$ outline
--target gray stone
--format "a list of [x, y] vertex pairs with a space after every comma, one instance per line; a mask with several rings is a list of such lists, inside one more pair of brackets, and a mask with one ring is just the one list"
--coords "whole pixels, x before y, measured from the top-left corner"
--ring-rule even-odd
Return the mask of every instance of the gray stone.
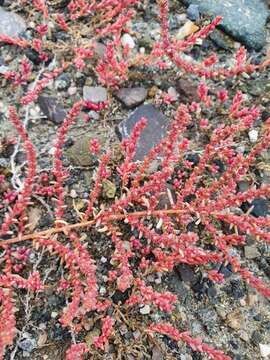
[[215, 16], [221, 15], [223, 18], [220, 28], [234, 38], [242, 43], [249, 48], [252, 48], [256, 50], [260, 50], [264, 46], [266, 38], [265, 26], [269, 13], [266, 4], [260, 0], [183, 0], [188, 5], [193, 4], [199, 6], [199, 11], [202, 13]]
[[64, 120], [66, 116], [66, 112], [62, 105], [58, 103], [56, 98], [42, 95], [41, 94], [38, 98], [38, 103], [41, 110], [48, 119], [54, 123], [58, 125], [62, 123]]
[[11, 37], [16, 37], [26, 29], [26, 24], [23, 18], [20, 16], [12, 12], [5, 11], [4, 9], [0, 7], [0, 35], [7, 35]]
[[143, 87], [137, 87], [133, 88], [123, 88], [116, 92], [116, 97], [128, 108], [133, 108], [137, 106], [143, 102], [146, 99], [147, 95], [147, 90]]
[[250, 259], [254, 259], [260, 256], [260, 252], [258, 250], [256, 246], [252, 245], [250, 246], [245, 246], [244, 248], [245, 258]]
[[77, 138], [72, 146], [68, 150], [67, 148], [66, 154], [69, 160], [76, 166], [80, 166], [87, 167], [92, 166], [96, 163], [98, 159], [97, 155], [90, 152], [89, 147], [90, 141], [94, 138], [96, 138], [100, 144], [102, 148], [105, 148], [106, 137], [105, 134], [92, 130], [91, 133]]
[[196, 21], [200, 18], [200, 14], [198, 5], [192, 4], [190, 4], [187, 10], [187, 16], [190, 20], [195, 21]]
[[31, 353], [37, 345], [35, 339], [30, 338], [26, 338], [18, 342], [18, 347], [22, 350], [28, 353]]
[[194, 284], [197, 282], [198, 278], [195, 274], [194, 270], [191, 266], [184, 264], [180, 264], [175, 267], [175, 268], [181, 279], [183, 281], [186, 283]]
[[120, 140], [128, 138], [131, 134], [134, 127], [139, 120], [143, 117], [147, 119], [147, 125], [143, 130], [137, 144], [137, 147], [135, 155], [133, 159], [135, 161], [142, 161], [152, 148], [159, 144], [163, 138], [167, 135], [168, 126], [169, 122], [167, 118], [151, 104], [142, 105], [135, 110], [128, 118], [124, 120], [117, 126], [116, 130], [118, 137], [119, 135]]
[[103, 102], [107, 100], [107, 92], [106, 88], [102, 87], [96, 87], [88, 86], [84, 86], [83, 89], [83, 99], [86, 101], [90, 101], [94, 103], [96, 103]]
[[269, 211], [269, 202], [267, 199], [261, 198], [255, 198], [251, 203], [251, 204], [253, 207], [251, 214], [256, 217], [265, 217], [268, 215]]

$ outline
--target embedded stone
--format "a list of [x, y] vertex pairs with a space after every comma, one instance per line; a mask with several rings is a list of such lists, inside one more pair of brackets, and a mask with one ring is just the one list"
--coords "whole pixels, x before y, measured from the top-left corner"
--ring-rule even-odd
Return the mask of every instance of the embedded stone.
[[210, 15], [215, 17], [219, 15], [223, 17], [220, 27], [221, 29], [238, 41], [242, 42], [246, 47], [259, 50], [265, 45], [266, 37], [266, 31], [265, 27], [269, 13], [266, 3], [260, 0], [241, 0], [243, 1], [235, 0], [184, 0], [184, 3], [188, 5], [198, 5], [200, 13]]
[[20, 33], [22, 33], [26, 28], [26, 24], [23, 18], [17, 14], [12, 12], [6, 11], [0, 7], [0, 35], [7, 35], [11, 37], [18, 37]]
[[187, 16], [190, 20], [195, 21], [199, 20], [200, 16], [200, 14], [199, 10], [198, 5], [192, 4], [187, 8]]
[[167, 118], [158, 110], [154, 106], [150, 104], [140, 106], [126, 119], [121, 122], [116, 128], [116, 132], [121, 141], [124, 139], [129, 138], [135, 125], [142, 119], [140, 118], [145, 118], [147, 121], [146, 127], [142, 131], [137, 144], [137, 148], [133, 160], [136, 161], [142, 161], [152, 148], [159, 144], [164, 137], [166, 137], [168, 129], [169, 122]]
[[91, 86], [84, 86], [83, 89], [83, 99], [86, 101], [90, 101], [94, 103], [105, 102], [107, 99], [107, 92], [106, 88], [98, 86], [97, 87]]
[[123, 88], [116, 92], [115, 95], [127, 108], [133, 108], [139, 105], [146, 99], [147, 95], [147, 90], [143, 87], [136, 87], [134, 88]]
[[38, 104], [41, 110], [48, 119], [57, 125], [61, 124], [64, 120], [66, 116], [66, 112], [65, 110], [60, 103], [58, 103], [56, 98], [43, 95], [38, 96]]
[[266, 217], [269, 211], [269, 202], [267, 199], [261, 198], [255, 198], [251, 203], [251, 204], [253, 207], [251, 214], [255, 216], [256, 217], [261, 217], [259, 216]]

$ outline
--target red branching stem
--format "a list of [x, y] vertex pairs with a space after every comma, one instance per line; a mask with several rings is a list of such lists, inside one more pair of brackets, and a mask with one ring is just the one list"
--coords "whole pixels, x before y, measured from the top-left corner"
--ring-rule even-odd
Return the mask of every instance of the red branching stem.
[[36, 101], [41, 91], [47, 86], [49, 82], [63, 72], [67, 66], [67, 64], [65, 64], [61, 67], [56, 69], [49, 73], [44, 74], [44, 78], [40, 80], [38, 80], [35, 86], [32, 90], [29, 90], [27, 94], [21, 98], [20, 103], [23, 105], [27, 105], [31, 103], [32, 102]]
[[108, 341], [108, 340], [112, 333], [113, 329], [114, 319], [109, 316], [106, 316], [106, 317], [102, 319], [102, 334], [94, 339], [94, 343], [97, 348], [104, 349], [105, 346]]
[[85, 355], [89, 352], [89, 349], [85, 343], [77, 343], [79, 344], [74, 344], [67, 350], [66, 355], [66, 360], [83, 360]]
[[88, 220], [91, 215], [92, 214], [94, 209], [94, 205], [100, 194], [102, 187], [102, 181], [107, 178], [110, 174], [106, 168], [110, 160], [111, 156], [110, 152], [104, 153], [101, 157], [98, 169], [96, 173], [94, 187], [90, 194], [88, 204], [86, 211], [84, 215], [84, 221]]
[[16, 219], [23, 212], [29, 201], [30, 197], [32, 193], [33, 185], [36, 174], [36, 153], [35, 149], [21, 120], [18, 116], [15, 108], [11, 106], [9, 108], [9, 116], [10, 120], [13, 124], [16, 129], [18, 134], [22, 140], [24, 149], [26, 153], [28, 166], [26, 178], [24, 182], [23, 188], [19, 194], [15, 204], [11, 210], [7, 215], [1, 227], [0, 236], [2, 236], [7, 233], [11, 225], [17, 222]]
[[168, 336], [172, 339], [176, 341], [180, 341], [181, 340], [187, 343], [191, 347], [193, 351], [197, 351], [206, 353], [211, 359], [218, 360], [231, 360], [231, 358], [225, 355], [221, 350], [217, 350], [213, 348], [206, 344], [204, 344], [200, 338], [191, 338], [188, 332], [180, 332], [171, 325], [167, 323], [160, 323], [158, 324], [152, 324], [148, 330], [150, 333], [155, 332]]
[[13, 343], [16, 333], [15, 309], [13, 305], [13, 299], [12, 301], [13, 293], [10, 288], [6, 289], [0, 288], [0, 359], [2, 360], [4, 358], [5, 348]]
[[122, 147], [124, 147], [125, 153], [125, 159], [123, 163], [119, 168], [118, 166], [118, 172], [121, 176], [122, 181], [122, 185], [124, 188], [127, 184], [129, 177], [129, 175], [134, 173], [135, 172], [137, 167], [135, 163], [133, 162], [132, 161], [135, 155], [139, 138], [143, 130], [146, 126], [148, 121], [144, 118], [143, 118], [139, 121], [136, 124], [128, 141], [126, 139], [122, 141]]

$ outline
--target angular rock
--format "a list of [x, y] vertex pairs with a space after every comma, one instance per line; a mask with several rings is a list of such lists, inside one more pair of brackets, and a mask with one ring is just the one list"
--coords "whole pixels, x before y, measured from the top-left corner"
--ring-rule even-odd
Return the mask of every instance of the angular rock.
[[259, 216], [266, 217], [269, 211], [269, 201], [265, 199], [261, 198], [255, 198], [251, 203], [252, 207], [253, 205], [253, 209], [250, 213], [256, 217], [261, 217]]
[[107, 100], [107, 90], [103, 87], [84, 86], [83, 89], [83, 99], [86, 101], [90, 101], [94, 103], [96, 103], [103, 102]]
[[187, 10], [187, 16], [190, 20], [195, 21], [199, 20], [200, 16], [198, 5], [192, 4], [190, 5], [189, 6]]
[[199, 98], [197, 94], [197, 84], [192, 81], [185, 79], [179, 79], [175, 85], [176, 89], [180, 95], [181, 97], [181, 101], [184, 102], [197, 101], [200, 99]]
[[166, 137], [168, 129], [169, 122], [167, 118], [151, 104], [142, 105], [135, 110], [128, 118], [124, 120], [117, 126], [116, 131], [117, 134], [121, 141], [122, 140], [128, 138], [131, 134], [134, 127], [139, 120], [143, 117], [147, 119], [147, 125], [143, 130], [137, 144], [137, 147], [135, 155], [133, 159], [135, 161], [142, 161], [152, 148], [159, 144], [164, 137]]
[[188, 265], [184, 264], [180, 264], [175, 267], [175, 268], [180, 277], [183, 282], [187, 283], [194, 284], [197, 282], [198, 278], [195, 273], [192, 267]]
[[58, 103], [56, 98], [43, 95], [38, 96], [38, 103], [41, 110], [48, 119], [57, 125], [61, 124], [64, 120], [66, 116], [66, 112], [62, 105]]
[[147, 90], [143, 87], [136, 87], [134, 88], [123, 88], [116, 92], [115, 96], [128, 108], [133, 108], [139, 105], [146, 99], [147, 95]]
[[26, 24], [23, 18], [17, 14], [16, 14], [12, 12], [6, 11], [0, 7], [0, 35], [7, 35], [11, 37], [16, 37], [26, 29]]
[[265, 26], [269, 13], [266, 4], [260, 0], [241, 0], [243, 1], [235, 0], [183, 0], [188, 5], [193, 4], [199, 6], [199, 11], [204, 14], [215, 16], [221, 15], [223, 18], [220, 28], [234, 38], [242, 43], [247, 47], [252, 49], [259, 50], [264, 46], [266, 38]]

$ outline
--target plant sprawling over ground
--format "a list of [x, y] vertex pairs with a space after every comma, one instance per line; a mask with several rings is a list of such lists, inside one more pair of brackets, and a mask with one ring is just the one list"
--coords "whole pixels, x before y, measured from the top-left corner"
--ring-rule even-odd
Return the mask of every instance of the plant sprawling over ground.
[[[159, 0], [161, 37], [149, 52], [134, 55], [129, 47], [120, 41], [137, 11], [143, 11], [139, 0], [101, 0], [95, 1], [71, 0], [64, 11], [51, 14], [44, 0], [21, 1], [20, 5], [39, 21], [31, 38], [14, 38], [0, 35], [1, 45], [22, 49], [22, 55], [18, 63], [18, 71], [9, 71], [4, 74], [8, 85], [18, 94], [17, 104], [9, 104], [8, 115], [18, 134], [20, 145], [27, 156], [19, 188], [14, 188], [11, 174], [0, 174], [0, 185], [6, 189], [1, 194], [0, 267], [0, 359], [16, 338], [16, 292], [23, 288], [24, 294], [41, 293], [50, 287], [64, 294], [66, 302], [60, 320], [61, 324], [71, 332], [73, 343], [66, 352], [66, 358], [72, 360], [106, 353], [110, 341], [117, 336], [119, 323], [125, 320], [125, 313], [136, 315], [142, 305], [150, 304], [158, 311], [164, 312], [163, 321], [156, 323], [149, 318], [148, 328], [141, 329], [144, 337], [137, 342], [152, 342], [158, 333], [188, 344], [193, 350], [205, 353], [212, 359], [230, 359], [227, 355], [181, 329], [173, 316], [178, 297], [169, 291], [158, 291], [147, 283], [147, 277], [152, 274], [167, 274], [178, 264], [201, 265], [211, 280], [219, 283], [224, 280], [216, 265], [227, 263], [252, 287], [265, 296], [270, 297], [270, 287], [242, 265], [233, 248], [244, 245], [248, 236], [269, 243], [269, 217], [254, 217], [249, 210], [245, 213], [236, 211], [242, 203], [258, 198], [270, 198], [270, 185], [255, 186], [239, 193], [237, 185], [246, 175], [270, 143], [270, 118], [265, 121], [259, 138], [248, 154], [237, 151], [236, 143], [240, 136], [250, 130], [260, 115], [259, 107], [246, 104], [244, 95], [239, 91], [231, 98], [225, 88], [209, 93], [207, 79], [229, 78], [245, 73], [263, 71], [268, 65], [267, 60], [258, 66], [248, 62], [246, 50], [241, 47], [235, 55], [234, 65], [229, 68], [220, 64], [216, 54], [212, 54], [201, 62], [192, 62], [183, 56], [200, 39], [204, 39], [222, 20], [218, 17], [183, 41], [170, 36], [168, 18], [169, 4], [167, 0]], [[110, 103], [93, 103], [80, 99], [74, 103], [58, 130], [51, 169], [39, 169], [37, 152], [31, 140], [31, 131], [26, 120], [29, 109], [49, 83], [70, 66], [82, 71], [90, 68], [98, 82], [113, 90], [128, 81], [130, 72], [135, 68], [144, 68], [187, 73], [200, 78], [197, 94], [198, 100], [188, 104], [178, 104], [166, 136], [141, 162], [133, 162], [139, 137], [147, 125], [147, 119], [142, 118], [133, 129], [132, 135], [121, 143], [122, 160], [115, 165], [113, 152], [102, 148], [96, 139], [89, 144], [89, 151], [99, 157], [88, 199], [81, 208], [74, 213], [71, 221], [67, 220], [66, 184], [70, 176], [63, 160], [63, 149], [70, 129], [83, 111], [94, 110], [101, 113], [110, 107]], [[45, 230], [33, 232], [29, 229], [27, 210], [35, 200], [35, 195], [54, 210], [54, 224]], [[47, 261], [60, 260], [61, 272], [53, 285], [42, 274], [42, 264], [30, 262], [31, 251], [48, 256]], [[188, 155], [193, 145], [188, 133], [191, 126], [209, 137], [197, 162], [191, 161]], [[58, 46], [50, 40], [51, 22], [74, 39], [74, 49], [67, 48], [64, 43]], [[100, 321], [101, 334], [95, 337], [91, 347], [80, 337], [90, 318]], [[110, 260], [106, 273], [98, 274], [101, 258], [93, 250], [95, 241], [103, 241]], [[102, 192], [104, 179], [110, 180], [118, 178], [116, 194], [110, 201], [103, 201]], [[37, 56], [36, 68], [43, 67], [38, 76], [32, 64], [23, 54], [27, 50], [34, 51]], [[111, 295], [117, 291], [124, 296], [120, 306], [114, 303], [111, 296], [101, 295], [104, 286]], [[170, 206], [160, 207], [161, 195], [169, 192]], [[216, 111], [216, 117], [222, 116], [223, 122], [212, 124], [207, 115]], [[103, 57], [96, 57], [97, 45], [104, 43]], [[173, 101], [167, 93], [159, 101], [169, 104]], [[219, 173], [216, 159], [223, 163], [224, 171]], [[78, 23], [82, 23], [84, 36], [79, 36]], [[153, 173], [152, 165], [157, 159], [158, 165]]]

